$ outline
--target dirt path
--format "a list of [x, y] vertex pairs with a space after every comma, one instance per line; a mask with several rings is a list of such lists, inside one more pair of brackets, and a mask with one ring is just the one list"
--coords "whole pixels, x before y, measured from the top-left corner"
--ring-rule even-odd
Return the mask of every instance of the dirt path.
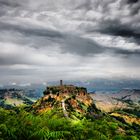
[[65, 107], [65, 100], [62, 100], [62, 104], [63, 112], [65, 117], [69, 118], [68, 115], [68, 114]]

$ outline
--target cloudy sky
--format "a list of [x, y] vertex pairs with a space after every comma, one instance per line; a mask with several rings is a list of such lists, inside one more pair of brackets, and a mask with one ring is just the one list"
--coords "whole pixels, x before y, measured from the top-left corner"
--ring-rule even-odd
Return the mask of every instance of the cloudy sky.
[[78, 80], [100, 78], [128, 78], [140, 79], [140, 0], [36, 0], [0, 0], [0, 83], [15, 82], [15, 83], [30, 82], [42, 82], [61, 79], [68, 80]]

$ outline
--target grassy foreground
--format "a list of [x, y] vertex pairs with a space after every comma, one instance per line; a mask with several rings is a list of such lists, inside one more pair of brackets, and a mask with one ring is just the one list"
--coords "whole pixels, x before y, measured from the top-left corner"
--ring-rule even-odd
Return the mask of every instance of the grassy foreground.
[[126, 123], [121, 120], [116, 119], [108, 115], [103, 115], [102, 117], [98, 118], [94, 118], [78, 117], [77, 114], [72, 113], [74, 114], [69, 118], [65, 118], [63, 115], [62, 110], [53, 110], [49, 111], [46, 113], [38, 114], [38, 115], [31, 112], [27, 111], [27, 109], [20, 108], [16, 108], [12, 110], [6, 110], [2, 108], [0, 108], [0, 140], [60, 140], [58, 139], [65, 140], [139, 140], [140, 138], [140, 126], [135, 124], [131, 124], [131, 125]]

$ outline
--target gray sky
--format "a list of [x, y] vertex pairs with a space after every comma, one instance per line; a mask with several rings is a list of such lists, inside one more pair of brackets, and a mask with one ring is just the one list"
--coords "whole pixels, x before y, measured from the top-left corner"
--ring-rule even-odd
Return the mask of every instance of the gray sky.
[[15, 83], [38, 82], [42, 82], [61, 79], [68, 80], [79, 80], [99, 78], [128, 78], [140, 79], [140, 0], [37, 0], [39, 1], [31, 0], [0, 0], [0, 83], [15, 82]]

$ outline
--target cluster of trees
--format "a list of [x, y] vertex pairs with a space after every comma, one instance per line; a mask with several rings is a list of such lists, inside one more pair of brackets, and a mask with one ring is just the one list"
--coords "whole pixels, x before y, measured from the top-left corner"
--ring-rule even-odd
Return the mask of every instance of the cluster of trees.
[[84, 117], [81, 119], [76, 118], [78, 117], [66, 119], [63, 115], [59, 110], [53, 110], [43, 114], [37, 115], [27, 111], [23, 108], [19, 108], [15, 110], [6, 110], [2, 108], [0, 108], [0, 140], [56, 140], [60, 139], [69, 140], [139, 140], [140, 138], [140, 133], [135, 131], [132, 127], [122, 123], [114, 119], [109, 116], [105, 116], [99, 119], [87, 119]]

